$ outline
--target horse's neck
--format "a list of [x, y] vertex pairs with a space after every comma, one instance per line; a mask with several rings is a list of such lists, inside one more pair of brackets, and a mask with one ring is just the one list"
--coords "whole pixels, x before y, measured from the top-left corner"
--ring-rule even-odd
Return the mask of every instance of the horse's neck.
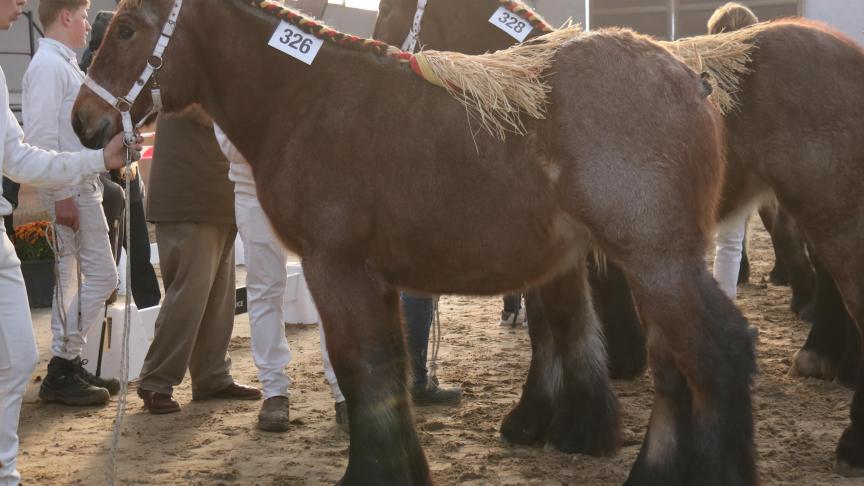
[[198, 25], [220, 25], [220, 35], [212, 40], [202, 56], [205, 72], [201, 103], [244, 154], [254, 153], [261, 145], [261, 137], [277, 123], [281, 134], [288, 136], [296, 126], [321, 120], [326, 110], [343, 105], [353, 97], [366, 97], [369, 91], [378, 87], [357, 83], [349, 89], [330, 89], [331, 86], [348, 84], [357, 74], [359, 70], [380, 72], [381, 77], [387, 76], [386, 71], [399, 69], [394, 62], [376, 60], [374, 55], [355, 51], [325, 42], [311, 66], [281, 54], [266, 43], [278, 24], [278, 20], [246, 12], [233, 18], [223, 13], [224, 18], [213, 18]]

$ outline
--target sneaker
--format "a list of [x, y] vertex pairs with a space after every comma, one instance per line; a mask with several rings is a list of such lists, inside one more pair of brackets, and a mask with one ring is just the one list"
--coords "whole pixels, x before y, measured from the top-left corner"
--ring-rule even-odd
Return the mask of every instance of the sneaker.
[[335, 419], [338, 426], [342, 431], [346, 433], [350, 433], [349, 417], [348, 413], [347, 402], [345, 401], [334, 403], [335, 413]]
[[76, 371], [78, 376], [91, 385], [108, 390], [109, 394], [112, 396], [116, 395], [120, 389], [120, 382], [114, 378], [105, 379], [94, 375], [85, 369], [85, 365], [88, 363], [88, 360], [77, 357], [74, 361], [77, 365]]
[[525, 308], [521, 307], [517, 313], [510, 312], [506, 311], [502, 311], [502, 316], [500, 322], [500, 326], [509, 326], [514, 327], [518, 324], [525, 324]]
[[265, 400], [262, 404], [258, 417], [257, 428], [261, 430], [272, 432], [283, 432], [288, 430], [290, 425], [289, 416], [289, 398], [285, 396], [275, 396]]
[[68, 360], [55, 356], [49, 363], [47, 373], [40, 387], [39, 396], [44, 402], [57, 402], [68, 405], [80, 406], [87, 405], [104, 405], [109, 401], [110, 395], [107, 389], [91, 385], [79, 375], [80, 362], [76, 360]]
[[457, 405], [461, 400], [463, 392], [461, 388], [441, 388], [436, 381], [431, 381], [424, 386], [411, 388], [411, 396], [415, 406], [450, 405]]

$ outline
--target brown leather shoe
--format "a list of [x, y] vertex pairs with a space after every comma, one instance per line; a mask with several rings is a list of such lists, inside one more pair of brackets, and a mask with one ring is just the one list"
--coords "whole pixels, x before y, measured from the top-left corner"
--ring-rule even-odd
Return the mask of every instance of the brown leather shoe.
[[199, 401], [211, 399], [251, 400], [260, 400], [262, 397], [262, 393], [259, 389], [234, 382], [221, 390], [208, 394], [197, 394], [193, 392], [193, 401]]
[[289, 430], [289, 398], [284, 396], [275, 396], [265, 400], [259, 413], [257, 427], [262, 430], [273, 432], [283, 432]]
[[180, 404], [172, 398], [171, 394], [166, 394], [144, 390], [140, 388], [136, 391], [144, 403], [144, 408], [154, 414], [165, 414], [179, 412], [181, 409]]

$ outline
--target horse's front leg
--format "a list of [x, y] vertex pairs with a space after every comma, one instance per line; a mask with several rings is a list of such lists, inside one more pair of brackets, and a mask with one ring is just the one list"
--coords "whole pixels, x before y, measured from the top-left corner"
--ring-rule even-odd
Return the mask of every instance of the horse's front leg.
[[304, 273], [320, 313], [326, 336], [327, 346], [339, 384], [347, 400], [350, 425], [349, 463], [341, 485], [431, 485], [428, 465], [416, 435], [406, 383], [407, 359], [402, 328], [399, 321], [398, 292], [373, 280], [366, 272], [362, 264], [341, 262], [328, 255], [317, 258], [304, 258]]

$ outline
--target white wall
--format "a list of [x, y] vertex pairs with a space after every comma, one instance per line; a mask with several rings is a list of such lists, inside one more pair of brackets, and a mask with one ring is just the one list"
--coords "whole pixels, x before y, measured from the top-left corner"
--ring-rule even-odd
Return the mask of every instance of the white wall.
[[804, 0], [804, 5], [803, 12], [804, 16], [809, 18], [823, 21], [837, 28], [864, 45], [864, 35], [861, 30], [864, 30], [864, 0]]

